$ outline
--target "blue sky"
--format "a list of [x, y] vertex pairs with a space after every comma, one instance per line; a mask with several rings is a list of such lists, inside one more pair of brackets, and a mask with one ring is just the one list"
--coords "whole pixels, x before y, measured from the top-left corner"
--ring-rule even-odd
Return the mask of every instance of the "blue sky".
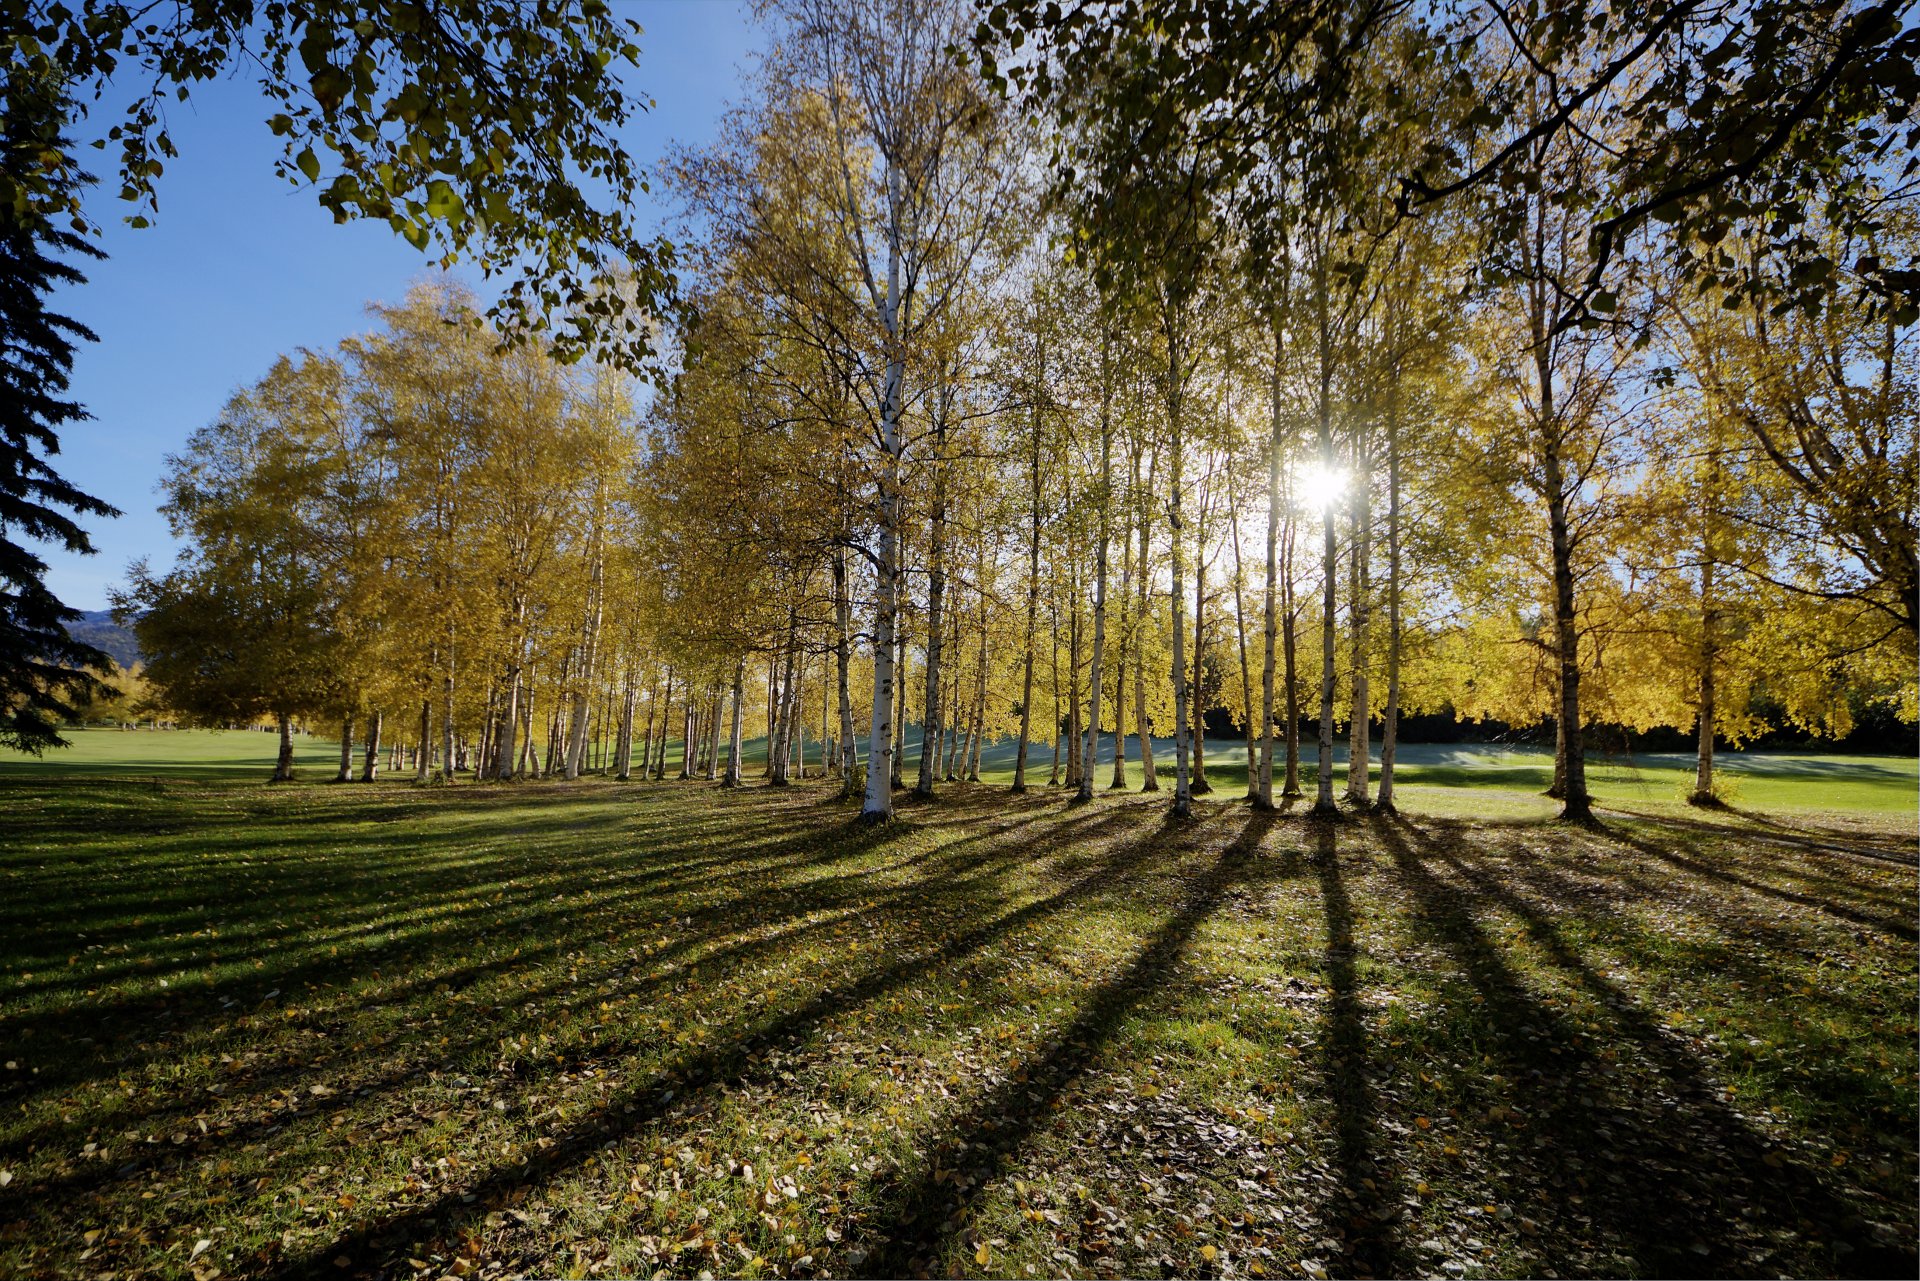
[[[243, 77], [202, 86], [169, 116], [178, 155], [159, 184], [159, 219], [151, 229], [131, 230], [108, 182], [93, 197], [108, 260], [84, 264], [90, 283], [61, 293], [55, 306], [94, 329], [101, 341], [82, 348], [75, 361], [73, 392], [96, 419], [65, 431], [56, 467], [67, 479], [124, 511], [119, 519], [86, 522], [100, 554], [85, 558], [43, 548], [51, 567], [47, 582], [64, 602], [81, 609], [102, 609], [129, 562], [144, 555], [164, 565], [175, 551], [154, 491], [167, 453], [179, 451], [191, 432], [211, 420], [232, 391], [264, 374], [275, 355], [300, 346], [323, 346], [367, 327], [366, 304], [396, 298], [429, 268], [426, 259], [381, 224], [335, 225], [310, 190], [296, 190], [272, 176], [277, 144], [263, 122], [272, 111], [254, 83]], [[629, 151], [650, 168], [670, 144], [709, 141], [758, 40], [742, 0], [625, 0], [618, 6], [643, 24], [642, 57], [631, 86], [658, 103], [622, 131]], [[110, 89], [97, 116], [130, 95]]]

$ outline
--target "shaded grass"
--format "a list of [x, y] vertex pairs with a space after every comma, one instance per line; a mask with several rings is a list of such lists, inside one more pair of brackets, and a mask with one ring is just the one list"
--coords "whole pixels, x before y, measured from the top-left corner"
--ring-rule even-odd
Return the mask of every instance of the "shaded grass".
[[701, 784], [275, 788], [0, 781], [0, 1105], [0, 1272], [17, 1275], [315, 1276], [821, 1274], [1182, 1275], [1912, 1273], [1915, 1231], [1914, 849], [1909, 835], [1627, 820], [1598, 831], [1437, 817], [1316, 823], [1213, 803], [1179, 826], [1152, 799], [1112, 797], [1091, 808], [967, 787], [866, 829], [821, 786], [729, 793]]

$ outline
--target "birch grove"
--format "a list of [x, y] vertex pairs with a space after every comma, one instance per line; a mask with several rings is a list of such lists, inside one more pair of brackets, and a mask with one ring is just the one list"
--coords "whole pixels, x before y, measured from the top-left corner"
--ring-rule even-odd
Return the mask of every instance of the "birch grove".
[[[686, 310], [659, 321], [664, 364], [651, 382], [502, 341], [459, 285], [424, 283], [335, 347], [285, 357], [170, 463], [167, 512], [189, 548], [173, 567], [141, 567], [122, 605], [151, 651], [152, 697], [194, 719], [303, 721], [340, 735], [342, 780], [393, 761], [422, 783], [546, 778], [832, 786], [870, 822], [959, 786], [1060, 789], [1084, 805], [1117, 788], [1162, 792], [1176, 816], [1213, 797], [1326, 814], [1394, 807], [1403, 722], [1420, 715], [1486, 721], [1554, 743], [1565, 816], [1587, 818], [1590, 735], [1671, 725], [1698, 740], [1697, 801], [1714, 802], [1713, 751], [1780, 724], [1842, 734], [1865, 702], [1915, 717], [1913, 550], [1915, 347], [1911, 320], [1878, 304], [1864, 275], [1821, 311], [1742, 311], [1672, 267], [1656, 231], [1616, 244], [1596, 239], [1614, 99], [1582, 100], [1583, 131], [1558, 131], [1558, 86], [1476, 50], [1514, 105], [1501, 124], [1455, 139], [1460, 165], [1496, 156], [1526, 180], [1415, 211], [1395, 176], [1426, 153], [1407, 87], [1444, 98], [1455, 74], [1389, 25], [1345, 32], [1374, 62], [1337, 85], [1300, 69], [1282, 77], [1315, 114], [1230, 156], [1174, 114], [1151, 149], [1088, 106], [1151, 81], [1150, 59], [1055, 85], [1055, 120], [979, 75], [975, 10], [957, 0], [784, 0], [766, 13], [777, 35], [710, 147], [677, 151], [665, 171], [681, 220]], [[1894, 199], [1874, 243], [1883, 258], [1914, 252], [1913, 212]], [[226, 620], [216, 646], [191, 612]]]

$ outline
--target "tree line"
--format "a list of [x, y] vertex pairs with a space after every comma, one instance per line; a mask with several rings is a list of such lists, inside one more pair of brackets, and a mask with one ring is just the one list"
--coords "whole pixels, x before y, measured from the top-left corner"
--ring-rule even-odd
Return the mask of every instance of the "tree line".
[[[1085, 797], [1139, 775], [1181, 814], [1209, 787], [1205, 715], [1223, 708], [1239, 731], [1252, 802], [1391, 808], [1399, 716], [1432, 708], [1555, 728], [1555, 793], [1572, 819], [1589, 813], [1584, 734], [1595, 723], [1698, 730], [1697, 800], [1714, 800], [1713, 748], [1757, 733], [1764, 709], [1833, 734], [1863, 697], [1915, 718], [1915, 310], [1902, 273], [1917, 257], [1910, 152], [1889, 98], [1829, 86], [1777, 120], [1716, 60], [1761, 53], [1705, 6], [1672, 5], [1649, 32], [1499, 6], [1299, 5], [1243, 28], [1202, 21], [1210, 6], [1121, 5], [1103, 26], [1082, 7], [792, 0], [716, 144], [670, 158], [687, 305], [657, 337], [669, 360], [656, 386], [500, 339], [469, 295], [422, 285], [364, 336], [280, 362], [171, 463], [167, 511], [189, 547], [178, 566], [137, 571], [125, 599], [157, 686], [188, 715], [337, 718], [344, 744], [404, 738], [421, 778], [582, 773], [662, 776], [673, 741], [681, 773], [741, 782], [744, 738], [764, 735], [775, 784], [817, 757], [872, 819], [891, 814], [895, 793], [977, 775], [984, 745], [1012, 737], [1015, 790], [1049, 776]], [[1867, 41], [1885, 6], [1827, 5], [1798, 15], [1806, 40], [1770, 51], [1787, 100]], [[1687, 133], [1701, 97], [1785, 136]], [[1634, 112], [1674, 96], [1662, 153]], [[1666, 85], [1635, 41], [1703, 74]]]

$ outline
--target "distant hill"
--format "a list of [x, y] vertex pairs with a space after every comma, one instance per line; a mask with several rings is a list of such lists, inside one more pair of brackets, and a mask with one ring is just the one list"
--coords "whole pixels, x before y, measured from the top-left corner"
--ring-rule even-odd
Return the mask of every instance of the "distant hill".
[[116, 623], [111, 612], [107, 610], [84, 611], [80, 620], [69, 627], [69, 634], [78, 641], [92, 645], [108, 654], [123, 667], [129, 668], [142, 659], [137, 640], [132, 632]]

